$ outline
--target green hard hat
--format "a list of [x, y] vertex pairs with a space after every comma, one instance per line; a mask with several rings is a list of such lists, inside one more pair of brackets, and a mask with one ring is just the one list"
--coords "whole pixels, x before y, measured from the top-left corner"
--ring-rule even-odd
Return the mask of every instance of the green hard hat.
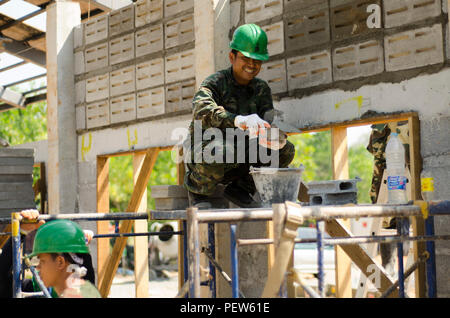
[[42, 253], [89, 253], [89, 249], [86, 244], [84, 232], [79, 225], [72, 221], [68, 220], [56, 220], [43, 224], [38, 230], [35, 237], [32, 253], [28, 257], [30, 258]]
[[241, 52], [245, 56], [253, 59], [265, 61], [269, 59], [267, 48], [267, 42], [268, 42], [266, 33], [258, 25], [254, 24], [246, 24], [241, 26], [236, 29], [233, 35], [232, 41], [230, 43], [230, 48]]

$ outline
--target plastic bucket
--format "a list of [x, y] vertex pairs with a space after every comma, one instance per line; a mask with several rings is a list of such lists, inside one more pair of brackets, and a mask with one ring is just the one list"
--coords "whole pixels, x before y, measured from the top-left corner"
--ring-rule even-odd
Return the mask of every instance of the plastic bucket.
[[305, 168], [302, 165], [298, 168], [264, 168], [266, 167], [257, 168], [251, 167], [250, 171], [261, 200], [264, 207], [268, 207], [275, 203], [282, 203], [286, 201], [292, 201], [296, 203], [301, 181], [301, 175]]

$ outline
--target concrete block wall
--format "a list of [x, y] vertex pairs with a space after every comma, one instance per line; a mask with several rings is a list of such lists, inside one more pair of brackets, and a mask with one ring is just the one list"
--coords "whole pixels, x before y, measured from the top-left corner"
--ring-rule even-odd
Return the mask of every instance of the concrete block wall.
[[83, 23], [74, 29], [75, 80], [77, 133], [81, 134], [92, 129], [104, 129], [112, 125], [131, 124], [136, 121], [147, 120], [173, 112], [189, 112], [195, 87], [195, 73], [194, 0], [140, 0], [134, 3]]
[[[291, 0], [277, 1], [231, 0], [231, 15], [232, 27], [230, 37], [237, 26], [246, 23], [257, 23], [268, 33], [270, 59], [259, 76], [269, 82], [273, 94], [280, 98], [300, 96], [324, 89], [346, 86], [360, 87], [362, 78], [371, 83], [384, 82], [386, 77], [396, 77], [393, 72], [412, 70], [423, 71], [429, 65], [443, 65], [449, 59], [450, 49], [448, 43], [448, 23], [445, 0], [401, 0], [397, 1], [381, 0]], [[367, 21], [373, 12], [367, 10], [369, 5], [378, 5], [380, 10], [380, 28], [371, 28]], [[284, 63], [285, 70], [279, 69], [273, 71], [271, 63], [277, 64]]]

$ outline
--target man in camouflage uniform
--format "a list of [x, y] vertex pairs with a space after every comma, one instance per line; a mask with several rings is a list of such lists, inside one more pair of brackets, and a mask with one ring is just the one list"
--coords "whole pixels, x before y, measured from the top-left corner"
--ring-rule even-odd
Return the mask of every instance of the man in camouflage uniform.
[[[193, 99], [193, 120], [190, 126], [190, 154], [185, 159], [187, 167], [184, 181], [184, 185], [188, 192], [191, 205], [201, 208], [211, 208], [210, 198], [219, 183], [226, 185], [224, 195], [227, 199], [241, 207], [252, 207], [257, 205], [252, 196], [255, 194], [255, 186], [249, 172], [250, 166], [262, 166], [271, 164], [261, 162], [260, 158], [255, 162], [248, 161], [252, 152], [251, 143], [258, 142], [258, 147], [265, 146], [269, 154], [277, 156], [279, 163], [279, 167], [287, 167], [294, 157], [295, 147], [286, 140], [286, 136], [282, 132], [277, 143], [271, 144], [262, 138], [253, 138], [245, 137], [245, 162], [237, 161], [238, 145], [236, 138], [230, 139], [225, 138], [196, 142], [194, 136], [199, 124], [202, 133], [209, 128], [219, 128], [225, 137], [227, 129], [241, 129], [257, 135], [262, 130], [270, 128], [271, 116], [266, 116], [273, 112], [271, 90], [266, 82], [256, 77], [260, 70], [262, 61], [268, 59], [266, 34], [259, 26], [252, 24], [240, 26], [235, 32], [230, 46], [232, 50], [229, 55], [231, 67], [213, 74], [204, 80]], [[229, 151], [234, 151], [235, 156], [232, 162], [224, 159], [219, 162], [196, 162], [195, 155], [204, 152], [206, 146], [214, 150], [214, 154], [224, 158]]]

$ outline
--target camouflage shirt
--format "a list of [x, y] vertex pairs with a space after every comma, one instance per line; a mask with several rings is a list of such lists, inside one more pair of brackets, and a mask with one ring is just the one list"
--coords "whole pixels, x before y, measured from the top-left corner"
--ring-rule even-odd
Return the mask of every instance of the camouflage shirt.
[[[266, 82], [258, 78], [252, 79], [248, 85], [239, 85], [234, 78], [232, 71], [232, 66], [230, 68], [216, 72], [205, 79], [196, 93], [193, 99], [193, 120], [201, 120], [203, 130], [213, 127], [219, 128], [223, 130], [234, 127], [234, 120], [237, 115], [244, 115], [257, 114], [264, 119], [264, 114], [269, 110], [273, 109], [272, 97], [270, 88]], [[193, 133], [193, 121], [190, 126], [191, 137]]]

